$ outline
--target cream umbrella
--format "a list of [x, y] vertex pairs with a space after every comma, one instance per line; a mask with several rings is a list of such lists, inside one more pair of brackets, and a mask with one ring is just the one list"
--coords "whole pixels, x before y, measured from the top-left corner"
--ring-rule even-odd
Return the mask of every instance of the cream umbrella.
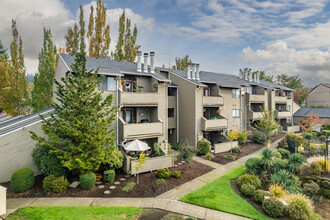
[[128, 143], [123, 146], [126, 151], [141, 151], [139, 152], [145, 151], [151, 149], [147, 144], [137, 139], [135, 139], [135, 140]]

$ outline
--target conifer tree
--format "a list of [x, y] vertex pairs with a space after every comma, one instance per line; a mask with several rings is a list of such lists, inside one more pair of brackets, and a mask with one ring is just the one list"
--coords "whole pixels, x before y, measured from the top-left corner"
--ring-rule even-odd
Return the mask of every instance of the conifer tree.
[[110, 45], [111, 40], [110, 37], [110, 25], [106, 25], [106, 8], [102, 0], [97, 0], [96, 15], [94, 19], [94, 9], [92, 5], [91, 7], [91, 11], [89, 21], [87, 36], [89, 40], [89, 56], [92, 57], [106, 58], [108, 54], [108, 52]]
[[79, 49], [79, 33], [78, 26], [76, 23], [73, 28], [69, 27], [66, 36], [65, 34], [66, 44], [66, 52], [69, 54], [73, 55], [77, 54], [77, 53]]
[[[98, 70], [94, 72], [86, 70], [86, 58], [84, 38], [85, 29], [83, 20], [81, 20], [80, 39], [80, 51], [75, 58], [75, 62], [71, 65], [72, 71], [68, 75], [66, 79], [62, 78], [61, 83], [56, 81], [56, 93], [58, 103], [53, 102], [54, 111], [51, 115], [50, 119], [45, 120], [43, 117], [42, 128], [47, 137], [42, 137], [32, 132], [32, 139], [38, 141], [37, 146], [50, 148], [50, 152], [55, 155], [61, 160], [62, 164], [70, 170], [78, 171], [82, 173], [99, 168], [100, 164], [106, 164], [110, 167], [114, 168], [118, 168], [122, 166], [123, 154], [115, 147], [115, 131], [109, 129], [116, 116], [117, 107], [111, 107], [113, 99], [113, 95], [109, 95], [104, 100], [102, 97], [102, 92], [97, 92], [96, 89], [100, 84], [102, 79], [99, 79], [97, 75]], [[82, 17], [82, 6], [80, 8]]]
[[54, 78], [56, 63], [56, 48], [52, 41], [51, 29], [44, 29], [44, 36], [43, 47], [39, 56], [39, 60], [38, 73], [34, 77], [34, 88], [31, 93], [32, 97], [32, 105], [34, 112], [39, 111], [48, 107], [50, 107], [53, 101], [53, 88]]

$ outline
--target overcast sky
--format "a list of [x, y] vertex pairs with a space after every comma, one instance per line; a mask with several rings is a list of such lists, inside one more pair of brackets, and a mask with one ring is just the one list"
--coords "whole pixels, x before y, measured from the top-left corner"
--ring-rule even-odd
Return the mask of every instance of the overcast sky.
[[[256, 70], [264, 70], [269, 74], [300, 74], [306, 85], [312, 86], [321, 82], [330, 82], [330, 2], [323, 0], [283, 0], [273, 1], [251, 0], [201, 0], [197, 1], [191, 0], [104, 0], [107, 10], [107, 21], [111, 27], [111, 51], [115, 47], [118, 35], [118, 19], [124, 8], [128, 17], [137, 25], [139, 33], [137, 41], [143, 52], [156, 51], [156, 64], [170, 66], [174, 64], [174, 58], [189, 54], [193, 61], [200, 64], [202, 70], [233, 74], [238, 74], [239, 68], [250, 67]], [[73, 25], [77, 20], [79, 4], [83, 5], [85, 12], [85, 19], [88, 20], [90, 5], [96, 3], [90, 0], [1, 0], [0, 15], [0, 39], [7, 49], [12, 39], [11, 32], [11, 19], [16, 19], [19, 32], [23, 40], [25, 60], [28, 73], [34, 74], [37, 70], [38, 64], [38, 55], [42, 45], [43, 27], [51, 28], [54, 41], [57, 47], [65, 47], [64, 36], [68, 27]]]

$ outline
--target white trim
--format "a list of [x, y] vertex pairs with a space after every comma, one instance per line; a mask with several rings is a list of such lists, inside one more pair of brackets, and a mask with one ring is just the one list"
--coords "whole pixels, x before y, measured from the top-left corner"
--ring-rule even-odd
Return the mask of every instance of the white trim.
[[60, 57], [67, 68], [69, 72], [71, 71], [67, 64], [66, 63], [60, 53], [59, 55]]
[[200, 87], [202, 86], [204, 87], [207, 86], [203, 84], [201, 85], [200, 85], [190, 80], [185, 78], [178, 74], [171, 71], [172, 70], [168, 70], [167, 71], [172, 73], [170, 74], [173, 74], [187, 81]]

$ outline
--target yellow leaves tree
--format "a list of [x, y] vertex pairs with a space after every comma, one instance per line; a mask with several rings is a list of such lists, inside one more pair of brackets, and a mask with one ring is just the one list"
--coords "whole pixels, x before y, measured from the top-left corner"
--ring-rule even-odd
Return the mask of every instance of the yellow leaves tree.
[[[143, 153], [141, 153], [138, 160], [136, 161], [138, 162], [134, 167], [137, 172], [140, 170], [141, 168], [142, 170], [142, 165], [146, 162], [146, 158], [147, 159], [145, 154]], [[137, 184], [139, 184], [139, 174], [137, 173]]]
[[232, 151], [232, 142], [238, 140], [239, 136], [239, 131], [237, 130], [233, 130], [235, 131], [229, 131], [227, 135], [228, 138], [231, 142], [231, 153]]

